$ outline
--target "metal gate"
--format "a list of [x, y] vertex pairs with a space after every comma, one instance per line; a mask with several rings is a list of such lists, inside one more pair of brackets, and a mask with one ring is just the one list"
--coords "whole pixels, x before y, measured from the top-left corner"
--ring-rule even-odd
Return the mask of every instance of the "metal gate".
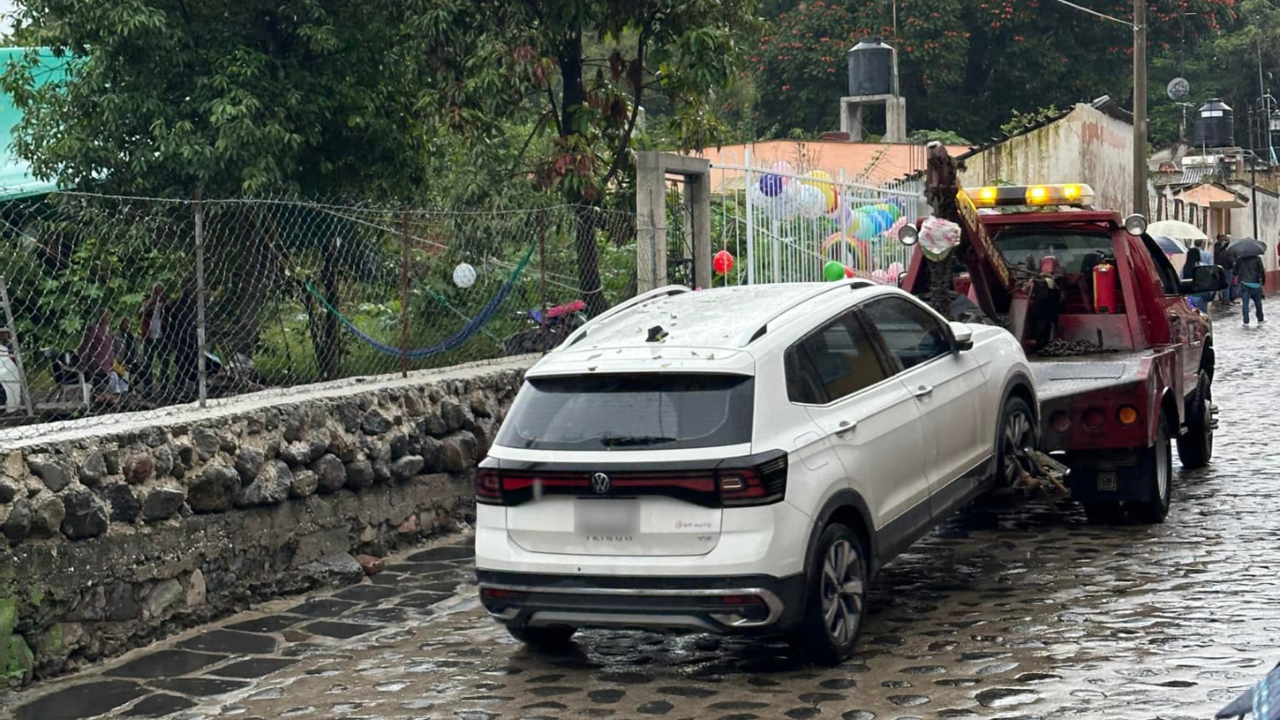
[[[878, 186], [846, 180], [842, 170], [836, 178], [821, 170], [795, 166], [783, 160], [766, 167], [753, 166], [750, 150], [745, 150], [740, 161], [711, 164], [712, 253], [728, 251], [733, 260], [728, 274], [717, 271], [715, 285], [822, 281], [825, 269], [891, 283], [909, 264], [911, 250], [896, 239], [900, 226], [927, 214], [921, 180], [905, 180]], [[840, 263], [844, 268], [830, 267], [831, 260]]]

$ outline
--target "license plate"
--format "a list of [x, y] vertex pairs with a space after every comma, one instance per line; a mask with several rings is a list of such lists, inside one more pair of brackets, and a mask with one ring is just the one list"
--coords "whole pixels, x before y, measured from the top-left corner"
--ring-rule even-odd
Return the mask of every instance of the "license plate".
[[574, 512], [575, 530], [578, 534], [590, 536], [606, 536], [633, 535], [638, 531], [639, 521], [639, 500], [604, 500], [580, 499], [575, 501]]

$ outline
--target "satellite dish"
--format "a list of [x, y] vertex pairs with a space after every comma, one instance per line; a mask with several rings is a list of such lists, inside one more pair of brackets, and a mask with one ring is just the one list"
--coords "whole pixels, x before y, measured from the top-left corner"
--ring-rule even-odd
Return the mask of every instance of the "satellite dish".
[[1167, 93], [1169, 98], [1176, 102], [1181, 102], [1186, 100], [1190, 94], [1190, 86], [1189, 81], [1181, 77], [1176, 77], [1167, 84]]

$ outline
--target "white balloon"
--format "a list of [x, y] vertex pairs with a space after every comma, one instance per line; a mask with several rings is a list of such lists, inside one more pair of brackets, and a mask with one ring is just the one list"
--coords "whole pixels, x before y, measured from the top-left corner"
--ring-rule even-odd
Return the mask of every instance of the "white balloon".
[[826, 205], [826, 197], [824, 193], [816, 187], [804, 185], [800, 191], [799, 204], [799, 211], [802, 216], [807, 218], [814, 219], [821, 217], [824, 213]]
[[477, 277], [477, 273], [473, 266], [465, 262], [456, 266], [452, 275], [453, 282], [460, 288], [468, 288], [475, 284]]

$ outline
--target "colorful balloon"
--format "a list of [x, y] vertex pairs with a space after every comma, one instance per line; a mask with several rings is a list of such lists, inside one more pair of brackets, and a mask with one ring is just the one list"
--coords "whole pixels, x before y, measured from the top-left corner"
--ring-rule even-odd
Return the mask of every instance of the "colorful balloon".
[[823, 267], [823, 276], [826, 281], [838, 281], [845, 278], [845, 268], [843, 264], [835, 260], [830, 260], [825, 263]]
[[759, 185], [762, 193], [768, 197], [776, 197], [782, 193], [785, 182], [784, 178], [778, 175], [772, 174], [766, 174], [760, 178]]
[[721, 250], [713, 255], [713, 268], [715, 272], [721, 275], [726, 275], [732, 270], [734, 263], [734, 257], [728, 250]]
[[855, 274], [852, 268], [846, 266], [844, 269], [846, 278], [853, 278]]
[[822, 192], [816, 187], [806, 185], [801, 188], [798, 200], [799, 208], [799, 214], [810, 219], [815, 219], [821, 216], [825, 210], [826, 199]]
[[833, 179], [831, 175], [821, 170], [816, 170], [808, 173], [804, 176], [806, 179], [802, 181], [805, 185], [822, 188], [831, 187]]

